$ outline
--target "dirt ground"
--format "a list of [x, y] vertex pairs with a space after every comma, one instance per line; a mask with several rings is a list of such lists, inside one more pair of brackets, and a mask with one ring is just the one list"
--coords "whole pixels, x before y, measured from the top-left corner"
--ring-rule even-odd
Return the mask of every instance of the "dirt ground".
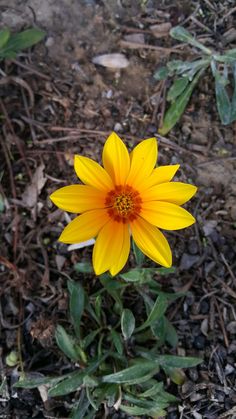
[[[168, 419], [225, 419], [236, 418], [236, 225], [236, 123], [224, 127], [220, 122], [215, 105], [213, 81], [209, 72], [203, 77], [194, 93], [182, 119], [165, 139], [157, 134], [166, 106], [165, 98], [168, 82], [156, 82], [153, 76], [155, 71], [169, 59], [176, 58], [187, 59], [193, 57], [196, 51], [171, 39], [168, 29], [180, 23], [210, 46], [220, 51], [236, 47], [236, 9], [234, 0], [220, 2], [212, 0], [193, 1], [77, 0], [10, 0], [0, 3], [0, 28], [9, 27], [15, 31], [34, 25], [46, 31], [46, 39], [30, 51], [23, 51], [16, 60], [0, 62], [0, 110], [1, 116], [0, 151], [0, 375], [7, 380], [0, 393], [0, 417], [4, 419], [49, 418], [67, 418], [71, 401], [53, 400], [44, 402], [37, 390], [16, 390], [11, 386], [18, 378], [18, 370], [6, 364], [6, 358], [13, 350], [20, 351], [26, 371], [52, 374], [64, 364], [54, 340], [54, 329], [59, 319], [67, 319], [66, 277], [74, 275], [73, 267], [76, 262], [90, 258], [91, 248], [68, 252], [67, 246], [56, 242], [59, 234], [68, 221], [68, 216], [53, 206], [48, 197], [58, 187], [77, 182], [73, 167], [73, 154], [81, 154], [100, 160], [103, 143], [111, 131], [115, 130], [131, 148], [141, 140], [155, 135], [159, 141], [159, 164], [182, 164], [177, 179], [198, 185], [199, 191], [188, 207], [197, 218], [197, 223], [191, 228], [168, 234], [178, 274], [170, 275], [163, 280], [163, 286], [171, 291], [186, 290], [187, 296], [173, 304], [168, 316], [176, 328], [179, 336], [177, 354], [203, 357], [204, 361], [201, 365], [186, 372], [186, 380], [182, 387], [167, 383], [168, 390], [180, 398], [179, 406], [169, 408]], [[121, 52], [128, 61], [128, 67], [120, 68], [120, 60], [108, 68], [95, 63], [97, 55]], [[117, 419], [126, 416], [110, 411], [107, 417]], [[157, 32], [153, 26], [163, 24], [163, 32]], [[105, 417], [102, 411], [97, 417]]]

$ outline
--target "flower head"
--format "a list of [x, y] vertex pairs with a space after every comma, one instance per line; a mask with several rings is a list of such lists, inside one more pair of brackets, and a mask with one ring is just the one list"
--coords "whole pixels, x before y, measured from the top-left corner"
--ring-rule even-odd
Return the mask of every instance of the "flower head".
[[68, 224], [60, 236], [59, 241], [72, 244], [96, 238], [93, 250], [93, 264], [95, 272], [98, 276], [108, 270], [115, 276], [124, 266], [127, 261], [130, 250], [130, 235], [144, 254], [157, 263], [165, 267], [170, 267], [172, 263], [172, 255], [168, 242], [159, 228], [167, 230], [176, 230], [190, 226], [195, 222], [194, 217], [181, 206], [195, 194], [197, 189], [195, 186], [179, 182], [171, 182], [180, 165], [175, 165], [155, 167], [157, 159], [157, 142], [154, 137], [140, 142], [130, 154], [121, 139], [113, 132], [108, 138], [104, 146], [102, 158], [103, 162], [103, 167], [89, 158], [78, 155], [75, 156], [74, 165], [77, 176], [84, 184], [77, 184], [60, 188], [49, 197], [60, 208], [69, 212], [80, 214]]

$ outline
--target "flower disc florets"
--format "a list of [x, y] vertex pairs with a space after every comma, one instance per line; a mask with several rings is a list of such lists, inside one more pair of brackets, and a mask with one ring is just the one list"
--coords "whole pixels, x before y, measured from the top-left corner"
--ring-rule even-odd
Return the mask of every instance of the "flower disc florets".
[[126, 223], [135, 220], [140, 212], [142, 200], [138, 191], [134, 190], [131, 186], [127, 185], [122, 186], [118, 185], [112, 190], [108, 192], [105, 202], [105, 204], [108, 209], [108, 213], [111, 218], [116, 221]]

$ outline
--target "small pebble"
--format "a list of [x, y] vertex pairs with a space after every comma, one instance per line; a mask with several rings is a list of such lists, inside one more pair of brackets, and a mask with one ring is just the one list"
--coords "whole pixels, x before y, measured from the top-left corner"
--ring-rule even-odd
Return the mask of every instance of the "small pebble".
[[199, 376], [198, 372], [196, 368], [190, 368], [188, 371], [189, 378], [193, 381], [196, 382], [198, 380]]
[[195, 255], [197, 254], [199, 249], [198, 248], [198, 244], [196, 240], [191, 240], [188, 246], [188, 250], [191, 255]]
[[200, 349], [200, 350], [205, 348], [206, 343], [206, 339], [204, 335], [201, 334], [199, 335], [194, 338], [193, 345], [196, 349]]
[[200, 306], [200, 313], [203, 314], [208, 314], [209, 310], [209, 304], [207, 300], [205, 299], [201, 301]]

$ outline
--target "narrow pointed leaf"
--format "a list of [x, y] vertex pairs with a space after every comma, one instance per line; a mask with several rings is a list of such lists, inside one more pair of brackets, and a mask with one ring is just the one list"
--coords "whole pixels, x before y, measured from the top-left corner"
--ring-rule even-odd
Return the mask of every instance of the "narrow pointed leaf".
[[79, 282], [72, 281], [68, 281], [67, 285], [69, 290], [70, 297], [69, 304], [70, 314], [73, 326], [77, 337], [80, 338], [81, 332], [80, 333], [81, 319], [84, 310], [85, 302], [85, 294], [84, 290], [82, 286]]
[[136, 328], [135, 332], [138, 332], [150, 326], [155, 322], [161, 318], [164, 314], [168, 306], [168, 302], [166, 298], [162, 295], [160, 295], [156, 300], [155, 304], [154, 304], [150, 313], [147, 319], [142, 325], [137, 328]]
[[231, 105], [229, 97], [225, 87], [226, 83], [225, 77], [223, 77], [215, 67], [213, 63], [212, 64], [212, 69], [213, 75], [215, 79], [215, 91], [217, 107], [220, 118], [223, 125], [227, 125], [230, 123], [231, 119]]
[[236, 62], [236, 48], [232, 49], [231, 49], [224, 52], [224, 54], [214, 54], [214, 59], [219, 62], [223, 62], [225, 63], [232, 64]]
[[172, 368], [187, 368], [194, 367], [202, 363], [202, 359], [194, 357], [184, 357], [172, 355], [157, 355], [150, 351], [145, 348], [140, 348], [142, 349], [137, 350], [137, 354], [150, 361], [154, 361], [154, 364], [158, 364], [163, 368], [167, 367]]
[[132, 247], [136, 262], [138, 266], [141, 266], [143, 263], [145, 259], [145, 255], [143, 253], [138, 247], [135, 243], [133, 239], [132, 241]]
[[189, 81], [188, 77], [182, 77], [175, 80], [169, 90], [167, 96], [167, 100], [171, 102], [173, 102], [176, 98], [180, 96], [180, 94], [184, 91], [187, 86], [189, 82]]
[[179, 120], [183, 113], [189, 101], [194, 88], [198, 82], [199, 79], [203, 73], [204, 69], [201, 69], [196, 75], [193, 80], [179, 97], [170, 107], [167, 111], [164, 117], [164, 119], [163, 126], [157, 131], [162, 135], [164, 135], [168, 133], [174, 126]]
[[111, 331], [111, 339], [116, 350], [117, 350], [118, 354], [122, 355], [123, 353], [123, 344], [120, 334], [118, 333], [113, 329]]
[[132, 384], [136, 384], [141, 383], [148, 380], [150, 378], [158, 371], [158, 365], [156, 370], [155, 366], [152, 362], [146, 361], [142, 361], [142, 362], [127, 368], [116, 373], [107, 375], [102, 377], [102, 381], [108, 383], [117, 383], [122, 384], [120, 383]]

